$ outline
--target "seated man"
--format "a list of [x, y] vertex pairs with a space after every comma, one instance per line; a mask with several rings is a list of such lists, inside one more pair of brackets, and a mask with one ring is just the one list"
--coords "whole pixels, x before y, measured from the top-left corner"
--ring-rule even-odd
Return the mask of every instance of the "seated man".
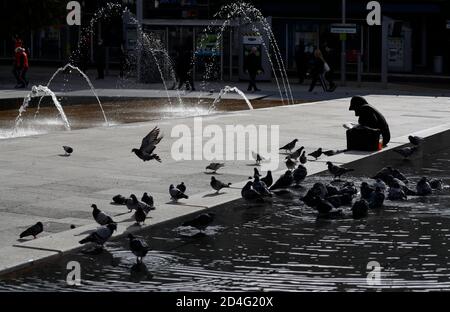
[[383, 115], [366, 101], [362, 96], [354, 96], [351, 100], [351, 102], [349, 110], [355, 111], [355, 116], [359, 117], [358, 121], [359, 125], [350, 128], [347, 132], [347, 141], [348, 149], [365, 150], [374, 150], [381, 149], [381, 146], [378, 147], [381, 134], [382, 143], [382, 147], [386, 147], [390, 140], [390, 132], [389, 127]]

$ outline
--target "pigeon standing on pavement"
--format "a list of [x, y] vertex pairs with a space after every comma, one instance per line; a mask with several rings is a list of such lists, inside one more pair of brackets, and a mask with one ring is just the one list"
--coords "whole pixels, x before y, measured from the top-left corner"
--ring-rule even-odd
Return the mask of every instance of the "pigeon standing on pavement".
[[322, 148], [320, 148], [315, 151], [307, 155], [310, 156], [311, 156], [315, 158], [316, 161], [323, 153]]
[[113, 232], [117, 230], [117, 224], [115, 223], [110, 223], [99, 228], [95, 231], [90, 234], [85, 238], [79, 241], [80, 244], [85, 244], [90, 242], [103, 246], [106, 242], [112, 236]]
[[279, 149], [279, 150], [283, 150], [287, 152], [291, 153], [292, 151], [295, 147], [295, 146], [298, 141], [298, 139], [294, 139], [294, 140], [284, 146]]
[[217, 179], [213, 176], [212, 175], [210, 184], [213, 189], [216, 190], [216, 193], [220, 193], [218, 192], [223, 188], [228, 188], [230, 187], [232, 183], [230, 183], [226, 184]]
[[293, 178], [296, 185], [298, 185], [302, 182], [303, 182], [307, 175], [307, 169], [301, 164], [299, 164], [297, 168], [293, 171]]
[[416, 192], [418, 196], [426, 196], [432, 194], [432, 188], [426, 177], [422, 177], [418, 182], [416, 186]]
[[294, 152], [287, 156], [294, 160], [297, 160], [301, 155], [304, 149], [304, 146], [302, 146]]
[[409, 137], [408, 135], [409, 142], [412, 144], [416, 146], [420, 145], [423, 141], [423, 138], [422, 138], [418, 136], [414, 136], [410, 135]]
[[225, 164], [223, 163], [210, 163], [206, 168], [206, 170], [211, 170], [214, 174], [221, 168], [225, 166]]
[[292, 173], [290, 170], [288, 170], [284, 173], [286, 174], [281, 175], [277, 181], [270, 187], [270, 190], [273, 190], [287, 188], [291, 186], [294, 181]]
[[252, 151], [252, 156], [255, 160], [256, 161], [256, 165], [259, 166], [264, 159], [265, 161], [265, 158], [263, 157], [258, 153]]
[[254, 173], [253, 178], [257, 177], [261, 177], [261, 175], [258, 169], [256, 168], [254, 168]]
[[354, 169], [346, 168], [335, 165], [331, 162], [329, 161], [327, 162], [328, 170], [334, 177], [334, 179], [339, 178], [344, 174], [348, 173], [349, 172], [354, 171]]
[[140, 225], [141, 223], [145, 224], [145, 219], [146, 221], [147, 215], [149, 210], [143, 210], [145, 209], [141, 206], [138, 206], [135, 212], [134, 217], [137, 225]]
[[301, 164], [303, 164], [303, 165], [307, 163], [307, 160], [306, 153], [307, 152], [303, 151], [299, 159]]
[[261, 178], [261, 181], [265, 183], [267, 187], [268, 187], [272, 186], [273, 182], [272, 172], [269, 170], [266, 175], [265, 177]]
[[142, 259], [146, 256], [149, 250], [150, 249], [148, 245], [143, 239], [137, 238], [132, 234], [128, 234], [130, 251], [137, 257], [137, 263], [142, 263]]
[[114, 223], [113, 219], [109, 216], [107, 215], [98, 208], [96, 204], [92, 204], [91, 206], [93, 209], [92, 214], [95, 221], [100, 225], [104, 225], [112, 223]]
[[20, 238], [23, 238], [29, 236], [33, 236], [34, 238], [35, 239], [37, 235], [43, 232], [43, 226], [42, 222], [38, 222], [32, 226], [28, 228], [20, 234]]
[[154, 159], [158, 161], [158, 162], [162, 162], [160, 158], [157, 154], [153, 153], [156, 148], [157, 144], [159, 144], [163, 137], [161, 136], [160, 135], [160, 129], [156, 126], [149, 134], [142, 139], [142, 141], [141, 145], [139, 149], [135, 148], [132, 149], [132, 153], [135, 153], [136, 156], [145, 162]]
[[396, 149], [394, 149], [394, 153], [395, 152], [401, 155], [405, 159], [407, 159], [411, 157], [418, 149], [418, 147], [417, 146], [413, 146], [411, 147], [407, 147]]
[[138, 203], [137, 197], [133, 194], [132, 193], [128, 199], [127, 198], [125, 203], [129, 211], [130, 212], [137, 209]]
[[180, 184], [175, 187], [181, 191], [181, 192], [185, 193], [186, 191], [186, 184], [185, 186], [184, 182], [181, 182]]
[[65, 152], [65, 156], [70, 156], [73, 152], [73, 148], [69, 146], [63, 146], [63, 148]]
[[154, 208], [154, 201], [153, 196], [147, 194], [149, 193], [145, 192], [142, 197], [141, 200], [141, 201], [149, 206], [149, 207]]
[[286, 167], [290, 170], [294, 170], [296, 165], [296, 161], [295, 161], [288, 156], [285, 158], [287, 158], [286, 163], [285, 161]]
[[263, 196], [273, 197], [272, 196], [272, 195], [266, 184], [262, 181], [261, 181], [259, 177], [255, 177], [255, 180], [254, 180], [252, 185], [253, 189]]
[[172, 200], [177, 201], [180, 199], [188, 199], [189, 197], [182, 192], [182, 191], [177, 188], [172, 184], [171, 184], [169, 188], [169, 193], [170, 195]]
[[115, 204], [121, 205], [125, 205], [127, 200], [128, 199], [123, 196], [119, 194], [117, 195], [115, 195], [112, 199]]

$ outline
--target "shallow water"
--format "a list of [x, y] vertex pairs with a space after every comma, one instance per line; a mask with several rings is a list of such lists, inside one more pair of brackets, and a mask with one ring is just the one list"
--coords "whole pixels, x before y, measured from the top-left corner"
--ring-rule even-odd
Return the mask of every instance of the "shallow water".
[[[303, 205], [299, 198], [306, 188], [294, 190], [292, 194], [274, 200], [273, 205], [251, 206], [240, 201], [215, 209], [216, 219], [204, 236], [198, 236], [193, 229], [179, 227], [180, 221], [153, 228], [139, 234], [151, 244], [152, 250], [144, 260], [144, 265], [137, 267], [135, 258], [128, 250], [127, 239], [108, 243], [105, 252], [99, 255], [90, 255], [80, 251], [51, 263], [6, 277], [0, 281], [0, 290], [33, 291], [71, 290], [84, 291], [104, 290], [127, 291], [214, 291], [218, 290], [267, 291], [308, 291], [417, 290], [450, 290], [449, 252], [450, 224], [450, 191], [448, 187], [428, 197], [411, 197], [405, 202], [385, 202], [384, 210], [370, 211], [368, 219], [352, 220], [349, 206], [345, 211], [347, 217], [337, 220], [317, 220], [315, 211]], [[446, 185], [450, 184], [450, 148], [417, 161], [399, 162], [398, 168], [408, 176], [411, 186], [423, 175], [442, 178]], [[67, 263], [73, 260], [81, 262], [82, 285], [77, 287], [66, 286]], [[371, 261], [377, 261], [382, 266], [380, 284], [371, 286], [367, 282], [367, 264]], [[307, 179], [305, 187], [319, 181], [331, 181], [325, 173]], [[359, 182], [362, 178], [346, 177]], [[379, 169], [386, 164], [379, 162]]]

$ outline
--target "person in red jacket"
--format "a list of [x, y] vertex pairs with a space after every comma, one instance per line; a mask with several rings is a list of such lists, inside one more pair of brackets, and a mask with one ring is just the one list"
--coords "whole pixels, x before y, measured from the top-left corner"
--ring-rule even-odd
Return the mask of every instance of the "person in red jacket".
[[25, 49], [21, 47], [17, 47], [16, 50], [15, 64], [15, 68], [14, 72], [18, 83], [15, 88], [24, 88], [29, 85], [27, 84], [29, 83], [26, 77], [29, 68], [28, 57], [28, 56]]

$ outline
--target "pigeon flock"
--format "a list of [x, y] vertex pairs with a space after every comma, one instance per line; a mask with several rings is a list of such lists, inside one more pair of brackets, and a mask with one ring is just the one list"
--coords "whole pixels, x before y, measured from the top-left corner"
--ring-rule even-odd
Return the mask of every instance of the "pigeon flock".
[[[343, 208], [348, 207], [352, 217], [358, 219], [367, 217], [370, 210], [381, 209], [385, 200], [396, 201], [408, 200], [408, 196], [428, 196], [443, 188], [442, 180], [422, 177], [413, 188], [410, 182], [399, 170], [389, 166], [382, 169], [371, 178], [371, 182], [364, 181], [357, 187], [353, 181], [340, 181], [341, 177], [355, 169], [336, 165], [327, 160], [326, 165], [332, 180], [329, 184], [317, 182], [299, 198], [304, 205], [317, 211], [317, 217], [326, 219], [341, 218], [347, 216]], [[332, 156], [344, 151], [324, 150], [320, 148], [306, 155], [305, 146], [295, 149], [299, 139], [295, 139], [279, 149], [286, 154], [285, 163], [287, 170], [275, 181], [270, 170], [262, 175], [257, 167], [253, 168], [253, 174], [241, 190], [241, 196], [246, 202], [262, 204], [271, 202], [274, 195], [281, 195], [289, 193], [295, 188], [305, 188], [301, 185], [306, 179], [309, 174], [305, 165], [308, 161], [307, 155], [317, 160], [323, 155]], [[126, 206], [128, 213], [134, 212], [133, 218], [138, 226], [144, 224], [151, 210], [155, 210], [154, 198], [145, 191], [140, 201], [134, 193], [127, 197], [118, 194], [113, 197], [111, 204], [115, 205]], [[101, 226], [79, 241], [80, 244], [92, 243], [102, 248], [117, 229], [117, 224], [112, 217], [103, 212], [96, 204], [92, 204], [92, 218]], [[139, 149], [135, 148], [131, 150], [138, 158], [145, 162], [153, 160], [161, 162], [161, 158], [155, 153], [155, 149], [162, 139], [159, 127], [155, 128], [143, 138]], [[142, 259], [146, 256], [150, 248], [146, 242], [130, 233], [128, 237], [130, 251], [137, 257], [137, 263], [142, 263]], [[196, 228], [201, 234], [214, 220], [214, 213], [202, 213], [194, 219], [184, 222], [182, 226]], [[419, 150], [423, 139], [416, 136], [409, 136], [410, 146], [393, 150], [407, 160]], [[182, 182], [177, 185], [173, 184], [169, 186], [169, 196], [174, 203], [184, 199], [188, 199], [186, 183]], [[20, 234], [20, 239], [31, 236], [35, 238], [45, 230], [42, 222], [38, 222]], [[219, 195], [221, 190], [231, 187], [232, 183], [222, 181], [211, 175], [210, 184], [211, 188]], [[206, 168], [206, 173], [216, 174], [219, 169], [225, 167], [225, 163], [211, 163]], [[254, 166], [258, 166], [267, 159], [258, 153], [252, 152], [253, 157], [256, 162]], [[74, 151], [72, 147], [64, 146], [65, 156], [70, 156]]]

